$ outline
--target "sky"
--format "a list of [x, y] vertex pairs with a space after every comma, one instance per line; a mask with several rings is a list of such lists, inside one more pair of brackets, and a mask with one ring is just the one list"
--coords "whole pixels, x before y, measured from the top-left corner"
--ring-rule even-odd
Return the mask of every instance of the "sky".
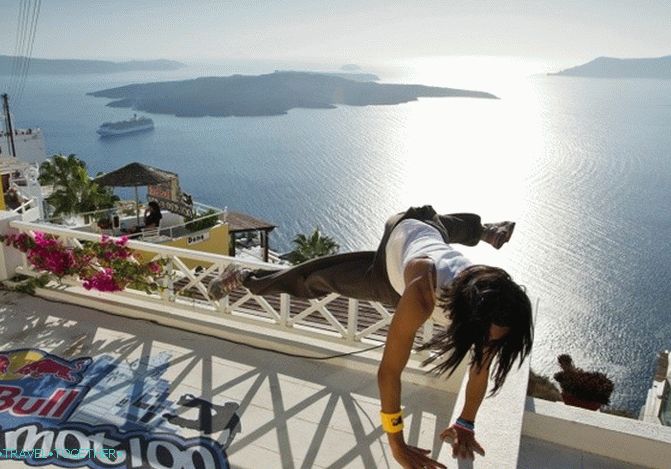
[[[330, 61], [341, 63], [365, 63], [434, 56], [503, 56], [530, 57], [555, 61], [583, 63], [599, 56], [630, 57], [653, 57], [671, 54], [671, 0], [665, 0], [497, 0], [445, 1], [430, 0], [318, 0], [264, 1], [258, 0], [224, 1], [186, 0], [178, 2], [159, 0], [43, 0], [41, 4], [32, 57], [124, 60], [161, 58], [188, 61], [228, 59]], [[19, 9], [22, 0], [0, 0], [0, 54], [12, 55], [15, 49]]]

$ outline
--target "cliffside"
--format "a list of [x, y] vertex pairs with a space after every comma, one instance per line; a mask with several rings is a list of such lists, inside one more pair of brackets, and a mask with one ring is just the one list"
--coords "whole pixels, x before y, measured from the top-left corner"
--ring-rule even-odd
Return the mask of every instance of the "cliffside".
[[600, 57], [585, 64], [573, 67], [550, 75], [577, 76], [611, 78], [644, 78], [671, 79], [671, 55], [657, 58], [644, 58], [622, 59], [607, 57]]

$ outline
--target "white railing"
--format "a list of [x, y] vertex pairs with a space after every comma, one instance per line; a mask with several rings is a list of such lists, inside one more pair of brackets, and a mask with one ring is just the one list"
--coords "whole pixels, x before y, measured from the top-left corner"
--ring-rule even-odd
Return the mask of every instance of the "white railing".
[[[308, 300], [293, 298], [288, 294], [257, 296], [246, 290], [242, 295], [227, 297], [219, 301], [210, 299], [207, 293], [207, 284], [212, 277], [221, 273], [226, 266], [232, 262], [254, 269], [278, 270], [286, 267], [266, 263], [239, 259], [225, 256], [131, 240], [127, 244], [131, 249], [153, 254], [153, 259], [164, 259], [171, 274], [164, 282], [164, 290], [159, 294], [150, 295], [143, 292], [126, 289], [122, 292], [112, 294], [90, 293], [97, 298], [108, 295], [115, 298], [126, 297], [142, 301], [164, 311], [177, 307], [209, 314], [223, 325], [228, 321], [253, 322], [270, 327], [278, 328], [295, 333], [353, 344], [365, 341], [379, 342], [383, 340], [383, 330], [391, 323], [392, 313], [384, 305], [375, 302], [361, 301], [332, 294], [319, 299]], [[13, 221], [9, 226], [22, 232], [31, 233], [39, 231], [57, 236], [67, 245], [77, 246], [83, 241], [99, 241], [101, 236], [51, 225]], [[430, 320], [421, 332], [425, 340], [433, 336], [433, 325]], [[21, 274], [34, 275], [24, 255], [24, 265], [18, 269]], [[63, 283], [72, 286], [82, 286], [77, 278]]]
[[175, 230], [179, 230], [182, 234], [179, 236], [184, 236], [189, 229], [187, 227], [200, 221], [214, 217], [218, 218], [221, 215], [225, 213], [223, 210], [197, 203], [194, 203], [194, 207], [198, 209], [214, 210], [214, 212], [206, 215], [202, 215], [198, 217], [180, 224], [172, 225], [160, 228], [160, 233], [165, 233], [167, 230], [169, 238], [173, 238], [177, 237], [175, 234]]
[[[193, 205], [197, 218], [179, 223], [166, 226], [161, 226], [158, 229], [128, 234], [129, 238], [139, 238], [143, 239], [161, 234], [173, 239], [182, 236], [189, 234], [188, 226], [198, 222], [207, 218], [218, 217], [226, 213], [224, 210], [194, 201]], [[114, 207], [98, 210], [78, 213], [74, 216], [89, 223], [88, 219], [96, 220], [100, 218], [109, 219], [111, 225], [113, 216], [120, 213], [123, 215], [119, 220], [122, 226], [129, 221], [133, 226], [137, 216], [134, 211], [131, 215], [126, 214], [118, 207]], [[64, 217], [58, 217], [52, 217], [47, 220], [49, 222], [56, 222]], [[207, 210], [211, 210], [215, 213], [205, 214]]]
[[40, 211], [37, 202], [34, 198], [30, 198], [32, 199], [27, 200], [17, 207], [11, 210], [13, 212], [21, 215], [23, 221], [33, 221], [40, 218]]

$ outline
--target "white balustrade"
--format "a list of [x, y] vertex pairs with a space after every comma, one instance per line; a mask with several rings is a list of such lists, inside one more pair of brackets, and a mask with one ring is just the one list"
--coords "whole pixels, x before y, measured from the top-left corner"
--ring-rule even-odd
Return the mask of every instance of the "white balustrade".
[[[105, 294], [91, 292], [92, 296], [99, 298], [108, 295], [139, 299], [158, 308], [163, 305], [206, 313], [216, 317], [224, 326], [227, 321], [237, 320], [253, 321], [292, 332], [351, 343], [366, 341], [380, 342], [384, 340], [382, 329], [389, 325], [393, 316], [391, 311], [381, 304], [342, 297], [336, 294], [313, 300], [294, 298], [287, 294], [263, 296], [257, 296], [248, 291], [241, 295], [232, 295], [219, 301], [213, 300], [207, 294], [208, 282], [232, 262], [251, 269], [280, 270], [285, 266], [241, 259], [220, 255], [133, 240], [129, 240], [127, 246], [132, 249], [153, 254], [153, 259], [166, 259], [169, 276], [162, 281], [163, 292], [150, 295], [144, 292], [127, 289], [121, 292]], [[100, 242], [100, 235], [68, 229], [55, 225], [46, 225], [13, 220], [9, 226], [19, 231], [29, 233], [42, 232], [57, 236], [65, 245], [76, 245], [83, 241]], [[28, 275], [38, 275], [30, 269], [24, 255], [24, 263], [19, 272]], [[78, 279], [70, 279], [63, 284], [73, 286], [82, 286]], [[430, 324], [422, 332], [423, 337], [432, 334], [434, 325]], [[195, 269], [188, 266], [201, 265], [202, 269]]]

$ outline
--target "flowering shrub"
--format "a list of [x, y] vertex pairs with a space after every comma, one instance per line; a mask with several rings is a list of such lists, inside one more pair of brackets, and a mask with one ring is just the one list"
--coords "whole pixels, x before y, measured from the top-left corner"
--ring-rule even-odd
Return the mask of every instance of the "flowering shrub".
[[78, 276], [87, 290], [93, 289], [105, 292], [113, 292], [120, 291], [128, 287], [151, 293], [160, 289], [157, 279], [165, 276], [165, 261], [154, 261], [144, 264], [139, 263], [127, 245], [128, 239], [124, 237], [115, 239], [103, 235], [100, 242], [85, 242], [82, 247], [68, 247], [53, 235], [37, 232], [33, 237], [23, 233], [0, 236], [0, 240], [26, 254], [28, 260], [34, 269], [55, 275], [59, 280], [66, 276]]

